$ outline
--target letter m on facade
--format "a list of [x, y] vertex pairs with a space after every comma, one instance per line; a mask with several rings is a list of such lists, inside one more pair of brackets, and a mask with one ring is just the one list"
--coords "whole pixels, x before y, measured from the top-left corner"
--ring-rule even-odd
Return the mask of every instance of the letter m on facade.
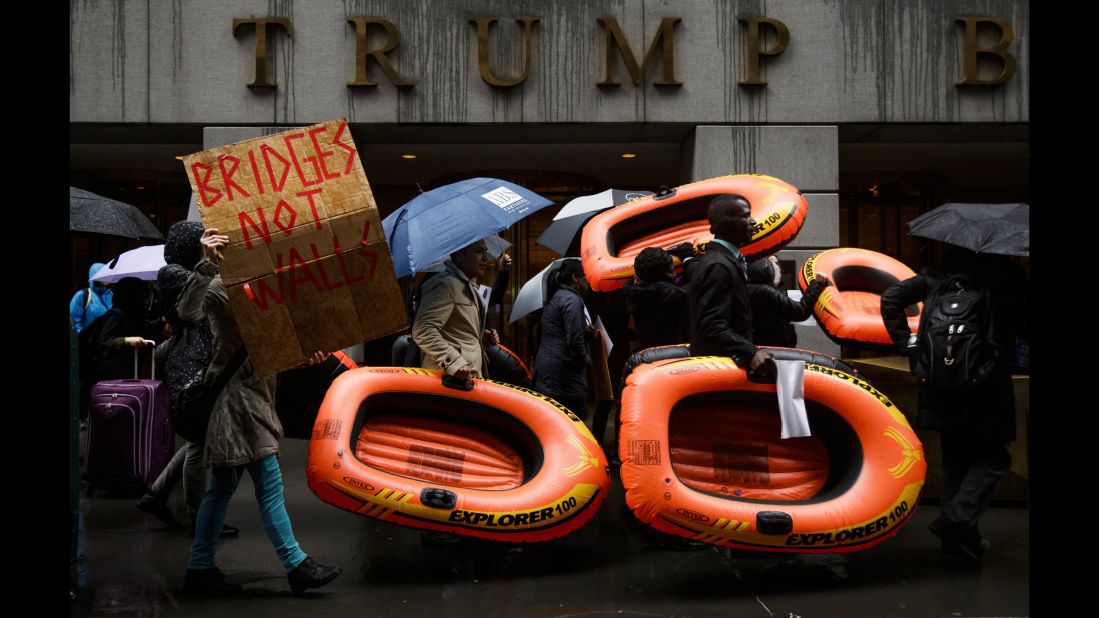
[[605, 79], [597, 84], [601, 86], [620, 86], [614, 77], [614, 52], [616, 47], [635, 86], [639, 86], [645, 71], [659, 46], [661, 50], [663, 71], [661, 78], [653, 82], [654, 85], [681, 86], [682, 82], [676, 80], [674, 68], [674, 28], [681, 18], [667, 17], [662, 19], [659, 28], [646, 52], [642, 64], [638, 64], [626, 38], [615, 18], [610, 16], [597, 18], [605, 31], [606, 49], [605, 53], [606, 67]]

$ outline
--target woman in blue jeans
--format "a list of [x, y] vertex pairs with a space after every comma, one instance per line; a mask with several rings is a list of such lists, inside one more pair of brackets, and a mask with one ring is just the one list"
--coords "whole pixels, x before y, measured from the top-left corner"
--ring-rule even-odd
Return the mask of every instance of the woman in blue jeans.
[[[294, 537], [290, 520], [285, 508], [282, 477], [278, 461], [278, 441], [283, 431], [273, 406], [277, 376], [259, 377], [245, 358], [217, 398], [207, 429], [203, 459], [212, 470], [212, 477], [197, 513], [195, 535], [184, 583], [184, 592], [193, 595], [218, 595], [239, 592], [242, 586], [228, 583], [215, 562], [215, 553], [229, 503], [245, 471], [251, 475], [264, 529], [287, 573], [293, 594], [328, 584], [340, 574], [340, 569], [318, 564], [304, 553]], [[208, 228], [201, 238], [203, 257], [196, 265], [180, 295], [177, 307], [178, 314], [184, 321], [208, 318], [213, 336], [212, 359], [205, 379], [210, 383], [229, 364], [243, 344], [239, 329], [229, 305], [225, 287], [219, 274], [220, 248], [228, 243], [228, 237]], [[319, 352], [312, 360], [324, 359]]]

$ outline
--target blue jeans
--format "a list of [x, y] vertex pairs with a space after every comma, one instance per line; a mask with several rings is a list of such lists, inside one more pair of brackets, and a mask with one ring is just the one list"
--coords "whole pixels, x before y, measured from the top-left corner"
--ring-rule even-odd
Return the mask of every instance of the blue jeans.
[[197, 514], [195, 537], [188, 563], [188, 569], [198, 570], [215, 568], [215, 555], [230, 500], [235, 492], [245, 469], [252, 476], [264, 529], [286, 571], [291, 571], [307, 558], [294, 537], [290, 520], [285, 508], [281, 472], [276, 454], [272, 454], [261, 460], [234, 467], [213, 468], [210, 482]]

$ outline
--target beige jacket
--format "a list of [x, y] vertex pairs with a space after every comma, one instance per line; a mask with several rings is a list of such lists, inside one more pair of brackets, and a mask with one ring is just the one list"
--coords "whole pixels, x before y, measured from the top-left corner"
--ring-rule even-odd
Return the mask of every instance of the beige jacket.
[[445, 272], [433, 276], [425, 282], [421, 296], [421, 303], [412, 330], [412, 337], [423, 353], [422, 368], [441, 369], [450, 376], [468, 364], [478, 377], [485, 377], [488, 363], [483, 347], [482, 338], [486, 317], [486, 310], [476, 285], [448, 259]]

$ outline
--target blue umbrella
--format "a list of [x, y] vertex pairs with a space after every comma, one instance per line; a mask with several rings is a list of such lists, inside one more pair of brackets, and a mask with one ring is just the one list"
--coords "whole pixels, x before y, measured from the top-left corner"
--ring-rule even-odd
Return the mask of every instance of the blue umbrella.
[[396, 276], [400, 277], [419, 272], [429, 265], [444, 258], [450, 253], [488, 236], [505, 230], [526, 216], [553, 203], [538, 194], [512, 183], [492, 178], [474, 178], [443, 186], [421, 194], [384, 219], [382, 223], [393, 261]]

